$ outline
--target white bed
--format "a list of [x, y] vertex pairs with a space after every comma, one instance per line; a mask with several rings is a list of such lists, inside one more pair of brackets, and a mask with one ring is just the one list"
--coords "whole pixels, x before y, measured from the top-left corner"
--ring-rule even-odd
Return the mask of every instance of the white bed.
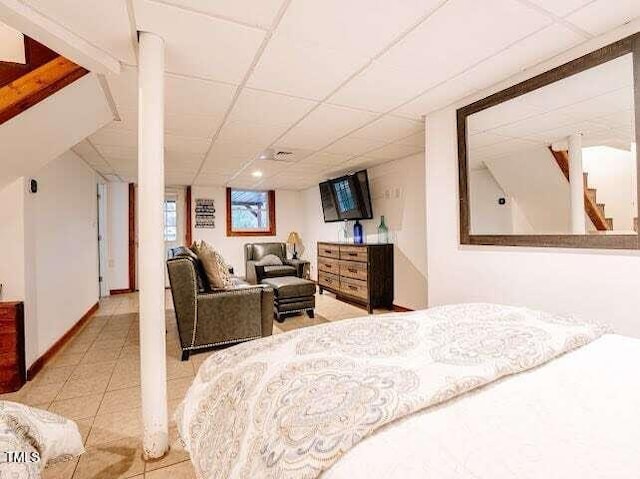
[[474, 478], [483, 479], [640, 479], [640, 340], [608, 334], [581, 348], [533, 370], [509, 377], [453, 400], [391, 424], [359, 443], [322, 475], [323, 479], [425, 478], [434, 479]]
[[478, 478], [495, 479], [640, 478], [640, 375], [635, 371], [640, 362], [640, 341], [606, 333], [605, 327], [523, 308], [479, 304], [452, 306], [425, 311], [357, 319], [305, 329], [240, 345], [212, 355], [203, 365], [176, 415], [178, 427], [199, 477], [364, 479], [381, 478]]

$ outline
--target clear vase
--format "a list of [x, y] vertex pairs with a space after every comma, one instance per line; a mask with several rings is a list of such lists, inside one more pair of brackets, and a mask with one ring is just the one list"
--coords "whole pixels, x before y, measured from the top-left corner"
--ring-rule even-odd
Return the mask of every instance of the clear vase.
[[378, 227], [378, 243], [383, 244], [385, 244], [389, 242], [389, 232], [388, 228], [385, 223], [385, 218], [383, 214], [381, 217], [380, 225]]
[[347, 221], [345, 219], [344, 222], [340, 225], [339, 230], [339, 242], [343, 243], [347, 243], [348, 241]]

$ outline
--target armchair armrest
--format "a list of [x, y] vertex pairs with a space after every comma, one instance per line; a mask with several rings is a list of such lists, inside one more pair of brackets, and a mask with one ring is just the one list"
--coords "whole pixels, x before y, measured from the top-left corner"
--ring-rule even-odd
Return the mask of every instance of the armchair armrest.
[[248, 283], [253, 284], [258, 284], [259, 282], [257, 278], [256, 265], [256, 261], [251, 260], [247, 260], [245, 264], [246, 271], [245, 272], [245, 278]]
[[245, 339], [271, 335], [273, 322], [273, 289], [262, 286], [255, 286], [251, 287], [240, 287], [212, 293], [200, 294], [197, 299], [197, 322], [194, 327], [193, 346], [203, 346], [228, 342], [229, 343]]
[[304, 278], [305, 272], [305, 266], [309, 264], [309, 261], [297, 259], [284, 259], [283, 264], [292, 266], [296, 268], [296, 276], [300, 278]]

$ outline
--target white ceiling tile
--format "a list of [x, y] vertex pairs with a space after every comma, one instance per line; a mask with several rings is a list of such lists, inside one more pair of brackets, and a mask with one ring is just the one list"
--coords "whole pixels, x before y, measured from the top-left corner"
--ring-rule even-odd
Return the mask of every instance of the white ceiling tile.
[[398, 109], [395, 113], [412, 117], [418, 117], [447, 106], [479, 90], [499, 82], [560, 52], [568, 49], [582, 41], [581, 37], [574, 32], [560, 25], [554, 24], [538, 32], [515, 44], [493, 57], [479, 64], [466, 72], [431, 89], [418, 98]]
[[482, 2], [475, 0], [450, 0], [424, 23], [386, 53], [381, 59], [407, 70], [414, 70], [414, 75], [424, 77], [426, 89], [469, 68], [473, 64], [491, 56], [515, 42], [551, 23], [548, 16], [534, 10], [515, 0], [486, 0]]
[[361, 138], [357, 138], [353, 134], [338, 141], [327, 147], [324, 151], [336, 154], [349, 156], [357, 156], [380, 147], [387, 143], [386, 141]]
[[163, 38], [166, 44], [166, 69], [172, 72], [191, 75], [239, 84], [247, 71], [265, 35], [264, 31], [237, 24], [147, 0], [134, 0], [136, 22], [138, 30], [154, 32]]
[[637, 0], [597, 0], [580, 9], [574, 13], [566, 17], [568, 21], [594, 35], [598, 35], [630, 21], [640, 16], [640, 2]]
[[353, 137], [390, 142], [395, 141], [413, 134], [423, 131], [424, 127], [424, 122], [411, 120], [391, 115], [387, 115], [353, 133]]
[[213, 81], [209, 81], [180, 77], [172, 75], [166, 75], [165, 79], [166, 112], [173, 114], [204, 115], [222, 118], [230, 105], [236, 90], [235, 86]]
[[279, 142], [297, 148], [319, 149], [371, 121], [376, 117], [374, 113], [328, 105], [321, 105], [285, 135]]
[[199, 186], [225, 186], [230, 179], [231, 179], [232, 175], [228, 175], [212, 173], [213, 174], [200, 174], [194, 182], [194, 185]]
[[425, 143], [425, 134], [424, 130], [414, 134], [400, 139], [395, 142], [396, 143], [404, 145], [413, 146], [424, 147]]
[[422, 77], [414, 75], [414, 70], [401, 69], [376, 60], [367, 68], [330, 97], [329, 102], [340, 105], [380, 112], [386, 112], [406, 102], [424, 91], [427, 87]]
[[68, 0], [62, 1], [40, 0], [27, 0], [22, 3], [26, 3], [47, 17], [53, 20], [123, 62], [135, 63], [136, 59], [133, 47], [132, 29], [130, 23], [126, 0]]
[[84, 140], [79, 143], [73, 147], [73, 151], [77, 154], [89, 164], [94, 167], [107, 167], [106, 163], [103, 157], [99, 153], [87, 140]]
[[229, 117], [229, 121], [248, 122], [255, 122], [270, 125], [290, 125], [301, 118], [312, 108], [317, 105], [317, 102], [313, 101], [279, 94], [246, 88], [242, 91]]
[[137, 132], [133, 130], [123, 130], [106, 127], [91, 135], [91, 140], [94, 145], [114, 145], [126, 147], [137, 147]]
[[397, 144], [389, 144], [377, 150], [367, 153], [367, 157], [374, 159], [385, 160], [392, 160], [402, 158], [424, 151], [423, 147]]
[[249, 163], [238, 176], [240, 178], [244, 178], [248, 179], [255, 178], [252, 173], [257, 172], [262, 173], [261, 179], [268, 178], [288, 169], [292, 166], [287, 163], [278, 161], [268, 160], [258, 160], [256, 159]]
[[317, 100], [323, 99], [350, 76], [367, 63], [366, 59], [341, 50], [333, 50], [304, 42], [292, 37], [276, 32], [268, 44], [247, 84], [251, 87]]
[[166, 3], [208, 14], [266, 28], [270, 26], [274, 20], [284, 0], [208, 0], [204, 1], [200, 0], [164, 0]]
[[304, 166], [309, 165], [321, 165], [325, 166], [343, 164], [347, 162], [349, 158], [349, 155], [341, 154], [333, 154], [322, 151], [314, 154], [302, 160], [299, 164]]
[[291, 3], [278, 28], [281, 32], [297, 39], [340, 51], [347, 50], [362, 56], [372, 57], [400, 34], [416, 23], [419, 19], [440, 4], [441, 0], [405, 0], [398, 2], [379, 0], [321, 0], [297, 0]]
[[[112, 163], [111, 159], [112, 160], [124, 160], [128, 162], [133, 161], [137, 161], [137, 147], [131, 147], [115, 145], [98, 145], [94, 143], [98, 151], [106, 158], [108, 158], [110, 163]], [[93, 138], [91, 138], [91, 139], [93, 143]]]
[[558, 16], [562, 17], [576, 10], [593, 1], [594, 0], [529, 0], [548, 11]]
[[262, 144], [264, 149], [269, 146], [272, 142], [286, 130], [287, 125], [267, 125], [262, 123], [234, 121], [226, 123], [223, 127], [218, 137], [218, 141], [229, 143], [239, 143], [246, 142], [254, 144]]
[[202, 158], [209, 148], [212, 140], [205, 138], [197, 138], [173, 135], [165, 134], [165, 150], [177, 153], [181, 153], [187, 155], [201, 155]]
[[[167, 74], [165, 78], [165, 106], [167, 114], [186, 115], [199, 115], [215, 117], [221, 119], [230, 105], [237, 87], [226, 83], [188, 78]], [[137, 111], [137, 68], [124, 66], [120, 75], [108, 75], [107, 78], [110, 90], [119, 110], [126, 110]]]

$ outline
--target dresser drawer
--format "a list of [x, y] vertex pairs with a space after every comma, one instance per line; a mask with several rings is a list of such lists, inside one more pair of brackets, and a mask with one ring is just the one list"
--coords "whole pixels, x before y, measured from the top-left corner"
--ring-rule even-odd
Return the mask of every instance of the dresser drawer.
[[340, 245], [340, 259], [353, 261], [364, 262], [366, 263], [368, 258], [367, 251], [367, 247]]
[[368, 300], [368, 290], [366, 282], [348, 278], [342, 277], [340, 283], [340, 291], [344, 293], [364, 300]]
[[318, 257], [318, 270], [321, 271], [338, 275], [340, 268], [340, 264], [339, 260], [334, 259], [330, 258]]
[[355, 279], [363, 281], [367, 281], [368, 277], [368, 267], [367, 263], [355, 262], [357, 261], [340, 260], [340, 275], [348, 278]]
[[333, 274], [327, 273], [319, 270], [318, 275], [318, 281], [319, 285], [336, 290], [339, 290], [340, 284], [340, 280], [338, 276]]
[[318, 243], [318, 256], [338, 259], [340, 256], [340, 249], [338, 245], [329, 244], [323, 243]]
[[17, 338], [15, 333], [8, 333], [0, 332], [0, 353], [5, 353], [16, 354], [17, 350]]

